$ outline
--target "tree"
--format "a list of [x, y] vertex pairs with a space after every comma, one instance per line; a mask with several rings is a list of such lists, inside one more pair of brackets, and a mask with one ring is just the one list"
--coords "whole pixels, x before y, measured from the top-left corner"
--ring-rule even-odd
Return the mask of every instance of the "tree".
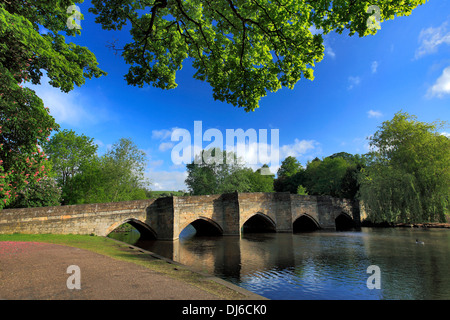
[[[74, 83], [78, 86], [84, 84], [86, 78], [99, 77], [107, 74], [98, 68], [98, 64], [93, 53], [86, 48], [72, 43], [66, 43], [65, 38], [60, 32], [64, 32], [68, 36], [80, 35], [82, 31], [76, 28], [70, 29], [67, 25], [67, 21], [71, 14], [67, 12], [68, 7], [74, 4], [84, 2], [80, 0], [52, 0], [48, 1], [28, 0], [4, 1], [0, 1], [0, 62], [4, 72], [11, 75], [20, 83], [24, 81], [30, 81], [34, 84], [39, 84], [44, 70], [50, 80], [50, 84], [67, 93], [74, 88]], [[39, 33], [40, 27], [43, 27], [49, 31], [45, 34]]]
[[[44, 70], [50, 79], [50, 84], [66, 92], [73, 90], [74, 84], [82, 85], [86, 78], [99, 77], [105, 73], [98, 68], [96, 58], [88, 49], [66, 42], [64, 36], [58, 33], [63, 32], [70, 36], [81, 33], [76, 29], [70, 30], [66, 24], [69, 14], [65, 11], [74, 1], [66, 0], [56, 1], [19, 0], [15, 1], [0, 1], [0, 161], [0, 209], [11, 204], [19, 197], [18, 193], [42, 180], [48, 175], [45, 164], [46, 157], [40, 148], [52, 131], [57, 129], [58, 125], [33, 90], [22, 87], [22, 83], [30, 81], [34, 84], [39, 84]], [[40, 34], [38, 30], [41, 26], [50, 31], [46, 34]]]
[[93, 157], [86, 161], [82, 161], [79, 169], [79, 173], [68, 179], [64, 196], [67, 203], [72, 204], [112, 202], [146, 199], [146, 187], [148, 182], [145, 176], [146, 158], [145, 153], [139, 149], [130, 139], [119, 139], [106, 154], [100, 157]]
[[289, 192], [294, 194], [298, 192], [297, 191], [298, 186], [302, 183], [304, 171], [299, 161], [294, 157], [288, 155], [282, 162], [280, 167], [277, 172], [277, 178], [274, 182], [274, 190], [277, 192]]
[[415, 222], [444, 221], [449, 207], [450, 181], [450, 139], [440, 134], [437, 130], [444, 127], [447, 123], [438, 121], [432, 123], [418, 122], [417, 117], [401, 112], [397, 112], [392, 120], [383, 122], [379, 129], [370, 140], [370, 144], [376, 151], [371, 152], [371, 159], [368, 166], [360, 177], [360, 196], [369, 214], [369, 219], [375, 222], [385, 221], [394, 223], [403, 222]]
[[17, 194], [18, 196], [10, 207], [19, 208], [36, 207], [59, 206], [61, 203], [61, 194], [62, 196], [61, 188], [56, 183], [55, 179], [49, 177], [45, 177], [40, 180], [33, 181], [24, 188], [20, 190]]
[[187, 173], [188, 175], [185, 181], [186, 184], [190, 193], [194, 195], [199, 195], [214, 194], [218, 193], [218, 186], [213, 166], [209, 165], [205, 165], [197, 164], [193, 161], [192, 163], [186, 165]]
[[249, 168], [248, 173], [250, 188], [250, 192], [274, 192], [274, 174], [261, 174], [261, 172], [265, 167], [265, 171], [269, 169], [269, 165], [265, 164], [261, 167], [263, 168], [258, 169], [254, 172], [250, 169]]
[[298, 172], [302, 169], [302, 167], [298, 160], [294, 157], [292, 156], [288, 156], [283, 160], [281, 165], [277, 173], [278, 177], [288, 177], [292, 176]]
[[57, 174], [56, 178], [60, 186], [64, 188], [68, 179], [72, 178], [78, 172], [82, 162], [88, 160], [96, 155], [98, 147], [93, 141], [95, 139], [85, 136], [84, 134], [78, 135], [72, 130], [66, 129], [55, 134], [49, 141], [45, 143], [44, 148], [53, 166], [53, 169]]
[[346, 172], [342, 178], [340, 190], [340, 197], [350, 199], [356, 199], [359, 190], [359, 186], [358, 177], [363, 167], [363, 166], [356, 164], [352, 164], [346, 168]]
[[145, 152], [141, 150], [135, 145], [131, 139], [122, 138], [116, 143], [112, 147], [103, 158], [104, 171], [109, 178], [110, 196], [111, 202], [130, 200], [145, 199], [145, 189], [149, 182], [148, 181], [145, 176], [145, 169], [147, 164], [147, 160]]
[[48, 175], [45, 165], [46, 157], [40, 147], [52, 130], [58, 126], [48, 112], [43, 106], [42, 101], [36, 96], [32, 90], [18, 86], [14, 79], [6, 73], [0, 73], [0, 162], [0, 196], [0, 209], [13, 203], [18, 196], [18, 192], [25, 188], [29, 188], [29, 183], [36, 182]]
[[347, 161], [340, 157], [327, 157], [320, 161], [310, 162], [305, 171], [306, 181], [306, 188], [311, 195], [329, 195], [335, 197], [341, 197], [341, 187], [344, 176], [349, 165]]
[[[164, 89], [176, 88], [176, 72], [180, 70], [186, 58], [190, 58], [196, 71], [193, 78], [207, 82], [212, 86], [214, 99], [227, 102], [251, 112], [259, 106], [259, 100], [269, 92], [275, 92], [283, 87], [292, 88], [302, 78], [313, 80], [313, 68], [324, 56], [323, 37], [319, 34], [313, 34], [312, 30], [319, 30], [324, 34], [334, 31], [340, 33], [347, 29], [350, 36], [357, 33], [360, 37], [376, 33], [377, 29], [370, 26], [373, 16], [369, 8], [375, 2], [371, 0], [329, 0], [325, 1], [307, 0], [253, 0], [249, 1], [235, 0], [172, 0], [112, 1], [92, 0], [93, 7], [89, 11], [97, 15], [96, 20], [105, 30], [120, 30], [126, 25], [130, 24], [131, 41], [121, 47], [111, 45], [117, 52], [122, 51], [123, 59], [130, 65], [129, 72], [125, 75], [128, 84], [141, 86], [148, 84]], [[427, 0], [406, 0], [402, 1], [378, 0], [379, 18], [383, 21], [410, 14], [418, 6]]]
[[278, 177], [274, 182], [274, 189], [278, 192], [289, 192], [293, 194], [328, 195], [336, 197], [354, 199], [359, 189], [357, 177], [358, 173], [365, 164], [365, 158], [358, 155], [354, 155], [344, 152], [340, 152], [327, 157], [322, 160], [316, 158], [312, 161], [308, 161], [305, 169], [303, 169], [299, 162], [293, 157], [288, 157], [283, 161], [278, 173]]
[[[268, 169], [268, 165], [264, 165], [255, 171], [250, 168], [244, 166], [240, 159], [232, 152], [223, 151], [218, 148], [207, 150], [202, 150], [201, 157], [198, 154], [192, 163], [186, 165], [188, 175], [185, 181], [191, 194], [196, 195], [218, 194], [236, 192], [274, 192], [273, 187], [274, 175], [261, 174], [262, 169]], [[216, 157], [218, 152], [222, 157]], [[212, 157], [208, 161], [208, 156]]]

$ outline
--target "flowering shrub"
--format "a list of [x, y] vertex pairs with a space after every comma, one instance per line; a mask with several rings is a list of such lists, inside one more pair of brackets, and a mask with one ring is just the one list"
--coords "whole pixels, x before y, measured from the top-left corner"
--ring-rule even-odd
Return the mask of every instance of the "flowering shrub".
[[52, 206], [56, 206], [60, 205], [61, 201], [61, 188], [57, 186], [57, 184], [55, 180], [49, 177], [45, 177], [41, 179], [37, 179], [30, 183], [24, 188], [17, 192], [15, 201], [13, 203], [13, 207], [37, 207]]
[[[39, 84], [44, 72], [50, 80], [49, 84], [66, 92], [71, 91], [75, 85], [79, 86], [85, 83], [85, 79], [107, 74], [99, 68], [95, 55], [86, 48], [72, 43], [67, 43], [60, 31], [71, 37], [82, 32], [78, 29], [70, 30], [67, 25], [67, 7], [75, 2], [70, 0], [54, 1], [0, 1], [0, 150], [0, 209], [6, 206], [14, 206], [14, 203], [27, 188], [35, 187], [40, 188], [43, 184], [39, 183], [48, 176], [49, 167], [45, 165], [47, 157], [40, 149], [52, 131], [57, 128], [54, 118], [50, 116], [48, 108], [44, 108], [42, 100], [31, 89], [22, 87], [24, 81]], [[38, 32], [41, 26], [50, 31], [44, 34]]]
[[[1, 158], [0, 160], [0, 208], [1, 208], [7, 205], [11, 202], [11, 185], [9, 182], [9, 173], [4, 170], [3, 164], [3, 160]], [[1, 144], [0, 147], [0, 153], [3, 149], [3, 144]], [[0, 136], [1, 134], [1, 126], [0, 128]]]
[[58, 127], [54, 119], [49, 113], [48, 108], [44, 108], [42, 100], [30, 88], [22, 88], [15, 77], [7, 69], [3, 68], [0, 63], [0, 185], [0, 209], [9, 206], [16, 207], [15, 202], [19, 197], [19, 192], [36, 185], [49, 174], [45, 164], [48, 159], [40, 147], [46, 140], [54, 128]]

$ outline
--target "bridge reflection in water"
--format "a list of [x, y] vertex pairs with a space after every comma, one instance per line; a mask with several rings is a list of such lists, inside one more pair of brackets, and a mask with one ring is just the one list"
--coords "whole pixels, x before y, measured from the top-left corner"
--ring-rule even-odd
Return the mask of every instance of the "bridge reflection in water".
[[[179, 240], [169, 241], [153, 240], [140, 240], [134, 244], [143, 248], [205, 272], [227, 280], [256, 293], [274, 299], [450, 299], [450, 274], [447, 269], [450, 261], [450, 230], [441, 229], [427, 230], [413, 230], [409, 228], [381, 229], [363, 228], [359, 231], [346, 231], [342, 232], [318, 230], [313, 232], [293, 233], [245, 233], [240, 236], [192, 236], [195, 231], [192, 226], [183, 230]], [[381, 290], [369, 290], [367, 286], [368, 277], [367, 268], [375, 264], [381, 268]], [[418, 246], [414, 240], [418, 238], [426, 243]], [[128, 234], [135, 237], [140, 235], [135, 231]]]
[[[212, 223], [202, 219], [196, 220], [182, 230], [177, 240], [158, 240], [142, 228], [132, 222], [128, 222], [133, 228], [131, 232], [125, 235], [116, 234], [111, 237], [130, 243], [170, 259], [211, 274], [218, 274], [225, 278], [239, 281], [240, 276], [251, 272], [256, 269], [261, 270], [273, 268], [282, 269], [295, 265], [293, 240], [292, 233], [276, 233], [275, 224], [271, 219], [262, 214], [256, 214], [243, 225], [241, 236], [222, 236], [219, 228]], [[317, 223], [306, 215], [303, 215], [293, 223], [293, 233], [310, 233], [320, 229]], [[335, 221], [337, 230], [352, 230], [355, 226], [352, 220], [342, 213]], [[265, 242], [264, 247], [259, 244]]]
[[[311, 235], [319, 232], [316, 224], [305, 216], [294, 224], [294, 230], [302, 233], [276, 233], [273, 225], [264, 215], [255, 215], [243, 225], [243, 232], [241, 236], [222, 236], [214, 230], [213, 226], [198, 220], [185, 228], [181, 233], [178, 240], [148, 240], [148, 236], [139, 238], [139, 232], [135, 229], [127, 234], [127, 238], [115, 235], [113, 237], [158, 254], [165, 257], [189, 266], [199, 271], [214, 275], [239, 285], [243, 282], [245, 278], [259, 272], [263, 280], [267, 275], [263, 271], [272, 270], [294, 270], [299, 265], [299, 260], [308, 259], [308, 253], [317, 249], [313, 246], [299, 255], [299, 246], [293, 242], [303, 235]], [[352, 224], [335, 226], [339, 229], [345, 226], [352, 228]], [[338, 233], [335, 231], [326, 231], [330, 233]], [[315, 246], [321, 246], [317, 242]], [[270, 281], [269, 277], [265, 280]]]

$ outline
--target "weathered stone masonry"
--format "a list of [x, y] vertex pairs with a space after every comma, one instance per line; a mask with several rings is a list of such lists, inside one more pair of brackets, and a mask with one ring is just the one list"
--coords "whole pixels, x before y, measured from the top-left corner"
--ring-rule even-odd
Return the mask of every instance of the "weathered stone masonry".
[[274, 228], [278, 232], [293, 232], [293, 222], [303, 216], [308, 216], [319, 228], [328, 229], [336, 229], [336, 217], [343, 215], [352, 219], [356, 227], [360, 226], [360, 214], [359, 203], [344, 199], [340, 199], [324, 196], [308, 196], [294, 195], [287, 193], [232, 193], [219, 195], [176, 197], [123, 202], [22, 209], [9, 209], [0, 211], [0, 234], [20, 233], [33, 234], [93, 234], [101, 236], [105, 236], [121, 224], [128, 222], [137, 228], [143, 234], [166, 240], [177, 239], [181, 231], [191, 223], [206, 222], [212, 225], [224, 235], [240, 235], [245, 222], [255, 215], [265, 218]]

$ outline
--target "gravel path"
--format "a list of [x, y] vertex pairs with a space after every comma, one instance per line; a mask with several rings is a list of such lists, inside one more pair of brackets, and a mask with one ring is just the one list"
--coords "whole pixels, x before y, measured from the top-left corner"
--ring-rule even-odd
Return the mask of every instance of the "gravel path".
[[[220, 298], [213, 294], [179, 280], [174, 279], [144, 267], [128, 262], [120, 261], [89, 251], [77, 248], [45, 243], [2, 241], [0, 245], [0, 299], [76, 300], [80, 299], [97, 300], [107, 300], [111, 299], [124, 300], [130, 299], [161, 300], [214, 300]], [[69, 265], [77, 265], [80, 269], [80, 279], [81, 289], [68, 289], [67, 282], [72, 273], [66, 273]]]

